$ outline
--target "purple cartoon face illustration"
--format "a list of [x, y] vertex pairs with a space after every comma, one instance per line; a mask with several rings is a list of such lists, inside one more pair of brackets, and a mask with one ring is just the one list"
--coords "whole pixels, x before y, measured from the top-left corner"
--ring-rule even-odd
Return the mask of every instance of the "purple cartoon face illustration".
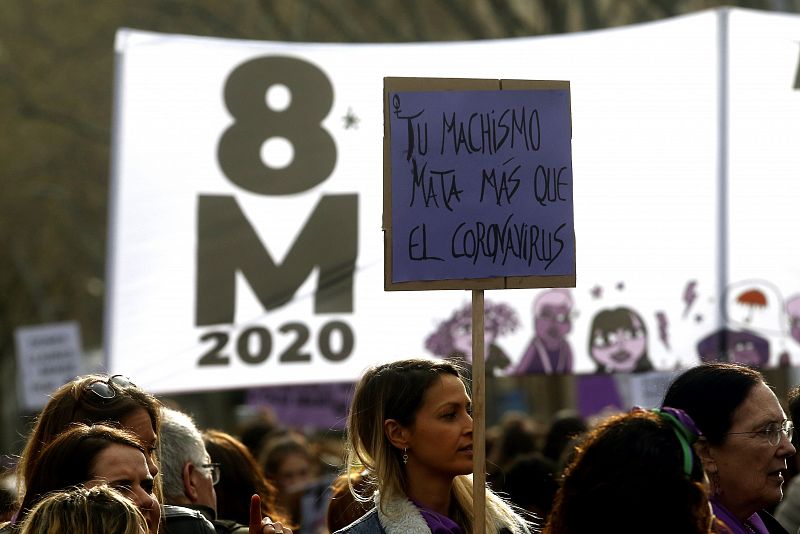
[[590, 354], [597, 364], [599, 372], [632, 372], [648, 370], [652, 367], [647, 357], [647, 335], [643, 320], [632, 310], [624, 307], [611, 310], [603, 310], [595, 316], [590, 331], [589, 350]]
[[765, 366], [769, 362], [770, 352], [769, 341], [755, 333], [746, 331], [736, 331], [724, 328], [711, 333], [700, 341], [696, 347], [702, 361], [726, 361], [739, 363], [745, 365], [759, 367]]
[[553, 305], [545, 304], [541, 309], [534, 321], [534, 326], [535, 334], [551, 349], [557, 348], [561, 342], [571, 330], [572, 326], [570, 315], [570, 307], [566, 305]]
[[786, 305], [786, 310], [789, 320], [790, 336], [800, 344], [800, 295], [795, 295], [787, 300]]
[[800, 343], [800, 317], [790, 317], [790, 334], [793, 339], [799, 343]]
[[[435, 331], [428, 336], [425, 342], [426, 348], [435, 355], [445, 358], [456, 358], [466, 363], [472, 363], [472, 312], [470, 304], [466, 304], [453, 312], [450, 318], [439, 323]], [[511, 307], [505, 304], [486, 301], [484, 311], [484, 357], [487, 371], [492, 369], [492, 373], [496, 370], [508, 367], [510, 361], [501, 348], [495, 344], [496, 340], [503, 335], [513, 331], [518, 327], [519, 323], [516, 313]]]
[[[472, 347], [472, 333], [471, 316], [465, 317], [454, 323], [451, 327], [450, 333], [452, 340], [453, 349], [464, 354], [467, 361], [471, 363]], [[484, 358], [488, 357], [490, 346], [494, 341], [497, 336], [497, 332], [490, 328], [484, 328], [484, 349], [485, 353]]]
[[745, 365], [758, 367], [764, 365], [764, 362], [760, 353], [757, 349], [753, 341], [739, 340], [732, 345], [729, 349], [728, 361], [735, 362]]

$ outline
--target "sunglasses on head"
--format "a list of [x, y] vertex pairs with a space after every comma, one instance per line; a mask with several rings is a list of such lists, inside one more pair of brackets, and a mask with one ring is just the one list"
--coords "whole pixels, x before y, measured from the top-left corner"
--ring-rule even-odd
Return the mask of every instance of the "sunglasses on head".
[[137, 386], [123, 375], [114, 375], [106, 379], [99, 379], [89, 383], [84, 387], [84, 391], [92, 394], [89, 398], [101, 404], [106, 404], [112, 401], [117, 396], [118, 390]]

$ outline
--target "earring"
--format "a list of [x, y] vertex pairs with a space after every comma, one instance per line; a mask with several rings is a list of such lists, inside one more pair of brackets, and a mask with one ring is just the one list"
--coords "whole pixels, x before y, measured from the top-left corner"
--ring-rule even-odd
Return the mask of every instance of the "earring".
[[408, 448], [406, 446], [404, 449], [404, 452], [402, 457], [404, 465], [408, 463], [408, 457], [409, 459], [407, 452]]

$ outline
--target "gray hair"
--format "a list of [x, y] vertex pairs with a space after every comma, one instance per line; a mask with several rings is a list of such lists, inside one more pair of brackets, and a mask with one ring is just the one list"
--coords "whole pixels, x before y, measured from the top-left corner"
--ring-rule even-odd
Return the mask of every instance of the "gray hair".
[[187, 462], [199, 467], [207, 462], [209, 457], [200, 432], [190, 416], [182, 412], [168, 408], [162, 406], [161, 413], [160, 436], [160, 456], [164, 498], [168, 505], [186, 497], [182, 475], [184, 466]]

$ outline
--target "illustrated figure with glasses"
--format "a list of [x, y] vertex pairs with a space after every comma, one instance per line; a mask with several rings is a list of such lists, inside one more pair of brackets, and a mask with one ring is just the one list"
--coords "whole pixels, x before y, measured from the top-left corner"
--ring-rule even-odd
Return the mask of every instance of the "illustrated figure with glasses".
[[[166, 503], [191, 509], [196, 511], [212, 522], [217, 533], [227, 533], [246, 534], [251, 531], [248, 526], [243, 525], [217, 517], [217, 497], [214, 486], [220, 481], [221, 472], [219, 463], [212, 462], [204, 443], [202, 435], [190, 416], [182, 412], [162, 407], [160, 432], [161, 446], [161, 463], [164, 498]], [[292, 534], [291, 529], [267, 516], [262, 519], [259, 498], [258, 520], [261, 524], [262, 530], [255, 531], [266, 534], [279, 533]], [[183, 516], [165, 516], [165, 526], [167, 534], [182, 534], [194, 531]], [[253, 511], [251, 506], [251, 525]]]
[[25, 481], [25, 490], [15, 524], [4, 527], [3, 532], [16, 532], [24, 525], [28, 514], [42, 499], [52, 492], [71, 488], [78, 485], [88, 488], [104, 485], [117, 489], [138, 508], [146, 521], [149, 534], [158, 534], [161, 509], [154, 493], [154, 479], [148, 468], [145, 450], [136, 436], [129, 432], [100, 424], [90, 426], [76, 423], [53, 440], [41, 453]]
[[552, 374], [564, 374], [572, 372], [573, 362], [573, 350], [566, 336], [572, 331], [573, 300], [569, 291], [565, 289], [557, 288], [541, 292], [536, 298], [533, 305], [534, 336], [527, 347], [515, 370], [515, 374], [541, 373]]
[[787, 418], [777, 398], [758, 371], [742, 365], [730, 363], [709, 363], [689, 369], [677, 377], [670, 386], [663, 401], [663, 405], [683, 409], [692, 418], [703, 435], [694, 446], [710, 480], [711, 500], [715, 515], [734, 534], [771, 534], [788, 532], [766, 511], [781, 501], [787, 461], [796, 451], [792, 444], [793, 424]]

